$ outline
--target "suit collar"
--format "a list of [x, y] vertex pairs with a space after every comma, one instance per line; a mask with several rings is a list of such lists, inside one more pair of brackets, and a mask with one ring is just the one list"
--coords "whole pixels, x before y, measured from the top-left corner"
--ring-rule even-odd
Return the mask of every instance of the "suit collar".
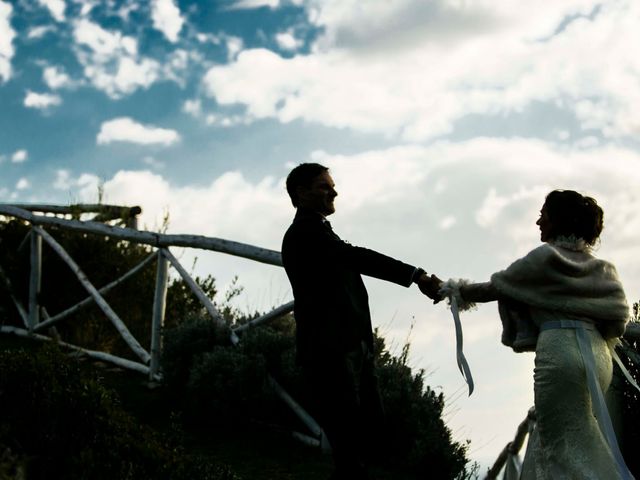
[[295, 216], [294, 221], [313, 220], [320, 221], [324, 223], [327, 220], [324, 216], [317, 212], [309, 209], [303, 208], [298, 208]]

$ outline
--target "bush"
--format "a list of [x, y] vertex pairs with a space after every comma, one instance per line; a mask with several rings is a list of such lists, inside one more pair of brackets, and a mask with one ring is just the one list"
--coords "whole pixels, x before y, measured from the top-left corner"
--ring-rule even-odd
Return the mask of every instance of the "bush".
[[[219, 467], [188, 454], [175, 439], [164, 436], [140, 424], [122, 409], [115, 393], [105, 388], [95, 373], [62, 354], [56, 347], [48, 346], [31, 351], [22, 349], [0, 352], [0, 409], [3, 413], [0, 443], [8, 454], [6, 463], [16, 471], [22, 466], [27, 472], [26, 478], [121, 479], [193, 479], [230, 480], [237, 477], [226, 468]], [[6, 465], [3, 457], [2, 469]]]
[[[622, 392], [622, 409], [623, 427], [621, 447], [627, 464], [630, 470], [636, 477], [640, 477], [640, 458], [636, 455], [635, 449], [640, 441], [640, 393], [625, 380], [621, 372], [616, 372], [619, 368], [614, 365], [614, 378], [612, 384], [612, 388], [616, 388]], [[636, 382], [640, 382], [640, 365], [634, 362], [640, 357], [640, 341], [628, 341], [624, 340], [625, 346], [635, 353], [635, 359], [632, 359], [628, 356], [624, 354], [624, 350], [618, 350], [621, 359]], [[640, 322], [640, 302], [634, 304], [633, 309], [633, 322]]]
[[[270, 324], [246, 331], [237, 347], [231, 346], [228, 340], [229, 331], [216, 326], [210, 321], [193, 319], [165, 333], [166, 345], [163, 362], [169, 389], [184, 399], [191, 415], [200, 422], [241, 422], [248, 414], [262, 421], [286, 423], [289, 428], [301, 429], [293, 415], [282, 415], [283, 408], [264, 383], [265, 374], [269, 371], [304, 408], [305, 398], [300, 372], [295, 363], [294, 321], [290, 315]], [[387, 425], [382, 444], [375, 446], [386, 466], [393, 469], [413, 471], [419, 478], [468, 479], [475, 473], [477, 465], [466, 470], [468, 443], [461, 444], [453, 441], [449, 430], [442, 419], [445, 398], [424, 385], [424, 372], [413, 373], [407, 363], [409, 345], [405, 346], [400, 356], [392, 355], [376, 332], [376, 346], [379, 382], [387, 416]]]
[[437, 394], [428, 386], [424, 385], [424, 370], [414, 374], [408, 365], [409, 343], [405, 344], [400, 356], [393, 356], [386, 347], [383, 338], [376, 333], [377, 369], [381, 393], [386, 415], [386, 431], [382, 437], [385, 443], [378, 448], [383, 448], [389, 463], [393, 465], [407, 465], [418, 474], [419, 478], [440, 478], [444, 479], [463, 478], [470, 478], [478, 467], [472, 464], [470, 473], [465, 468], [469, 461], [466, 457], [469, 443], [460, 444], [452, 440], [451, 433], [442, 418], [445, 403], [443, 393]]

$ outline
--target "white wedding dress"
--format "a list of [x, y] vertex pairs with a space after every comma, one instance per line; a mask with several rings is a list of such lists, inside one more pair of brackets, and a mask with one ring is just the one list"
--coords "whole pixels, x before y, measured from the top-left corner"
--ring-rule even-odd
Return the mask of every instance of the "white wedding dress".
[[[521, 480], [620, 480], [615, 460], [593, 413], [592, 400], [588, 387], [584, 361], [577, 342], [576, 330], [571, 328], [559, 328], [542, 331], [539, 335], [535, 353], [534, 385], [536, 425], [530, 437], [522, 469]], [[612, 376], [612, 359], [606, 342], [597, 330], [588, 330], [587, 333], [595, 361], [595, 373], [603, 393], [608, 389]], [[544, 320], [555, 315], [537, 312], [538, 320]]]

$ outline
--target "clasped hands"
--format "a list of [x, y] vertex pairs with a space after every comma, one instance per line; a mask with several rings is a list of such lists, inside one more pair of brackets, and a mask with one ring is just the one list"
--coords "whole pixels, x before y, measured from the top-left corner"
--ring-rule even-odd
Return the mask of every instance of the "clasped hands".
[[421, 292], [428, 297], [433, 300], [433, 303], [436, 304], [440, 302], [443, 298], [440, 292], [440, 289], [443, 282], [434, 274], [429, 275], [426, 273], [422, 273], [416, 282]]

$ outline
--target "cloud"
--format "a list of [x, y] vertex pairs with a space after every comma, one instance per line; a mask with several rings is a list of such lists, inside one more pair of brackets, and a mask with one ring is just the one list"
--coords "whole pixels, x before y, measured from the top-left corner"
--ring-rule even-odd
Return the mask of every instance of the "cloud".
[[202, 112], [202, 107], [200, 99], [187, 99], [183, 104], [182, 111], [197, 118]]
[[300, 48], [304, 43], [303, 41], [295, 37], [293, 30], [288, 30], [288, 31], [277, 33], [275, 37], [277, 43], [281, 49], [288, 51], [294, 51]]
[[229, 10], [235, 10], [254, 9], [264, 7], [268, 7], [272, 9], [278, 8], [280, 4], [280, 0], [235, 0], [226, 8]]
[[[257, 118], [274, 118], [284, 123], [299, 119], [328, 126], [399, 137], [408, 141], [425, 141], [450, 133], [459, 121], [471, 116], [490, 117], [517, 116], [533, 105], [547, 105], [575, 118], [584, 131], [595, 130], [609, 138], [636, 138], [640, 130], [640, 122], [635, 114], [640, 108], [640, 90], [637, 86], [640, 57], [627, 47], [640, 43], [640, 4], [627, 0], [603, 3], [598, 10], [594, 1], [568, 0], [547, 3], [536, 10], [531, 7], [515, 7], [506, 1], [492, 2], [420, 2], [413, 0], [375, 3], [364, 9], [357, 1], [313, 2], [316, 25], [326, 31], [309, 54], [286, 58], [264, 49], [250, 49], [241, 51], [234, 62], [209, 68], [203, 80], [207, 94], [223, 105], [242, 105]], [[430, 28], [425, 28], [420, 19], [428, 19]], [[404, 30], [406, 39], [395, 40]]]
[[452, 215], [448, 215], [440, 220], [439, 224], [439, 228], [443, 230], [448, 230], [453, 227], [456, 223], [457, 222], [456, 218]]
[[205, 116], [205, 121], [207, 125], [211, 126], [227, 128], [250, 124], [253, 123], [254, 119], [251, 115], [235, 115], [213, 114], [209, 114]]
[[79, 61], [83, 67], [85, 76], [91, 81], [94, 86], [116, 99], [133, 92], [140, 88], [147, 88], [160, 78], [161, 65], [156, 60], [139, 56], [138, 51], [138, 43], [134, 37], [124, 35], [120, 32], [107, 30], [85, 18], [81, 18], [73, 24], [73, 33], [76, 44], [76, 53]]
[[58, 22], [63, 22], [65, 19], [65, 10], [66, 6], [64, 0], [38, 0], [41, 5], [47, 8], [54, 19]]
[[47, 86], [53, 90], [64, 88], [68, 88], [74, 86], [74, 83], [69, 76], [62, 67], [52, 66], [46, 66], [43, 71], [43, 79]]
[[84, 173], [75, 179], [69, 170], [65, 169], [58, 169], [56, 172], [56, 176], [53, 182], [53, 187], [57, 190], [79, 192], [87, 198], [92, 194], [92, 198], [97, 195], [100, 180], [96, 175]]
[[177, 42], [179, 35], [184, 23], [184, 19], [181, 15], [180, 10], [173, 0], [153, 0], [151, 14], [154, 28], [160, 30], [170, 42], [174, 43]]
[[228, 54], [228, 58], [230, 61], [236, 58], [241, 51], [243, 47], [244, 43], [242, 38], [234, 36], [226, 35], [224, 37], [226, 44]]
[[27, 39], [34, 40], [39, 39], [43, 37], [47, 34], [51, 32], [55, 32], [55, 28], [51, 25], [46, 25], [44, 26], [38, 26], [29, 28], [27, 35]]
[[19, 179], [15, 186], [16, 190], [25, 190], [31, 187], [30, 183], [27, 178], [24, 178], [24, 177]]
[[116, 142], [126, 142], [144, 145], [153, 145], [157, 144], [167, 146], [174, 144], [180, 140], [180, 135], [175, 130], [160, 128], [153, 126], [140, 124], [128, 117], [119, 117], [103, 123], [97, 137], [97, 142], [100, 146]]
[[14, 152], [10, 160], [14, 163], [21, 163], [25, 162], [28, 158], [28, 154], [27, 150], [21, 149]]
[[63, 169], [61, 169], [56, 171], [56, 177], [53, 183], [53, 187], [58, 190], [67, 190], [72, 187], [73, 183], [71, 180], [70, 171]]
[[60, 105], [63, 101], [59, 95], [46, 93], [38, 93], [28, 90], [23, 103], [25, 107], [29, 108], [33, 108], [42, 110], [51, 108], [52, 107]]
[[142, 159], [143, 163], [151, 167], [152, 168], [157, 170], [165, 168], [165, 164], [151, 156], [147, 156]]
[[12, 69], [11, 64], [11, 60], [15, 52], [12, 42], [16, 35], [16, 34], [11, 25], [10, 20], [13, 8], [10, 4], [0, 0], [0, 80], [7, 81], [11, 78]]

